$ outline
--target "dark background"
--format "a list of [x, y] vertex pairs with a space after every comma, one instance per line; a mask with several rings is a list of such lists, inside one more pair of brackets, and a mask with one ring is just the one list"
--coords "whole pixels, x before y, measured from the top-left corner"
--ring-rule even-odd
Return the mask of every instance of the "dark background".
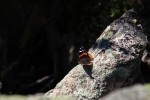
[[[142, 19], [141, 22], [144, 27], [144, 32], [149, 36], [148, 34], [150, 30], [149, 26], [150, 24], [149, 15], [150, 17], [149, 9], [150, 5], [148, 0], [1, 0], [0, 3], [0, 93], [7, 94], [30, 94], [42, 92], [45, 92], [53, 88], [74, 66], [78, 64], [78, 50], [80, 46], [84, 46], [88, 50], [106, 27], [114, 20], [118, 18], [127, 10], [134, 7], [140, 8], [141, 12], [139, 12]], [[148, 65], [142, 62], [142, 69], [145, 82], [149, 82], [149, 73], [150, 69]]]

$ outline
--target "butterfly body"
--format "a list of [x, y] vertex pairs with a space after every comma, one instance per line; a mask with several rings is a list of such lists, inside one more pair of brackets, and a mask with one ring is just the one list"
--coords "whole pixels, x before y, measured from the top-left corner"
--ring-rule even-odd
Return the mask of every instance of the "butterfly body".
[[83, 65], [92, 65], [93, 64], [93, 60], [94, 60], [93, 56], [86, 51], [82, 46], [79, 51], [79, 61], [78, 62]]

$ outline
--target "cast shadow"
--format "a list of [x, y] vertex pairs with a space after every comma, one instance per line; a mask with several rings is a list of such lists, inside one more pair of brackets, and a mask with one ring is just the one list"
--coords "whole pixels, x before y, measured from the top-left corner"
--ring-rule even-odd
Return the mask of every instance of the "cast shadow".
[[83, 65], [83, 68], [87, 74], [88, 74], [91, 79], [95, 79], [94, 78], [92, 75], [92, 71], [93, 65]]

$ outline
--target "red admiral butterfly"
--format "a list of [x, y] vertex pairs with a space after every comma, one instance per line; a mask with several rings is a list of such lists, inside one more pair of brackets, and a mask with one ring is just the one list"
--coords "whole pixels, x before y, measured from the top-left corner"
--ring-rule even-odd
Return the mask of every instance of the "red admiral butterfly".
[[78, 62], [83, 65], [92, 65], [93, 64], [93, 60], [94, 60], [93, 56], [87, 52], [84, 48], [85, 47], [81, 47], [79, 50], [79, 61]]

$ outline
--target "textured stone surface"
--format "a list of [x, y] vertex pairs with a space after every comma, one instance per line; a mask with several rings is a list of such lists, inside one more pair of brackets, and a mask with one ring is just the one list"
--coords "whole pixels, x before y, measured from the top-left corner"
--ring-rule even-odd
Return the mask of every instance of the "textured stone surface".
[[66, 96], [54, 97], [48, 98], [50, 97], [46, 97], [41, 94], [37, 94], [35, 95], [24, 96], [22, 95], [0, 95], [0, 100], [76, 100], [72, 97]]
[[[146, 84], [148, 85], [136, 85], [131, 87], [120, 89], [116, 91], [114, 91], [104, 97], [98, 100], [150, 100], [149, 97], [150, 99], [150, 84]], [[26, 96], [20, 95], [0, 95], [0, 100], [78, 100], [78, 98], [73, 97], [69, 96], [65, 96], [51, 97], [44, 96], [41, 94], [37, 94], [35, 95]]]
[[122, 89], [116, 91], [111, 93], [102, 99], [103, 100], [150, 100], [150, 88], [149, 88], [146, 86], [139, 85], [135, 85], [135, 86]]
[[138, 15], [133, 10], [129, 10], [122, 16], [109, 25], [104, 31], [93, 46], [89, 51], [94, 57], [93, 65], [91, 66], [84, 66], [80, 65], [80, 64], [76, 66], [58, 83], [54, 89], [46, 93], [47, 97], [48, 96], [71, 95], [72, 96], [78, 97], [78, 99], [89, 100], [96, 100], [100, 98], [110, 92], [121, 87], [126, 86], [130, 86], [139, 75], [141, 58], [147, 42], [147, 38], [143, 33], [142, 28], [138, 23], [138, 18], [137, 20]]

